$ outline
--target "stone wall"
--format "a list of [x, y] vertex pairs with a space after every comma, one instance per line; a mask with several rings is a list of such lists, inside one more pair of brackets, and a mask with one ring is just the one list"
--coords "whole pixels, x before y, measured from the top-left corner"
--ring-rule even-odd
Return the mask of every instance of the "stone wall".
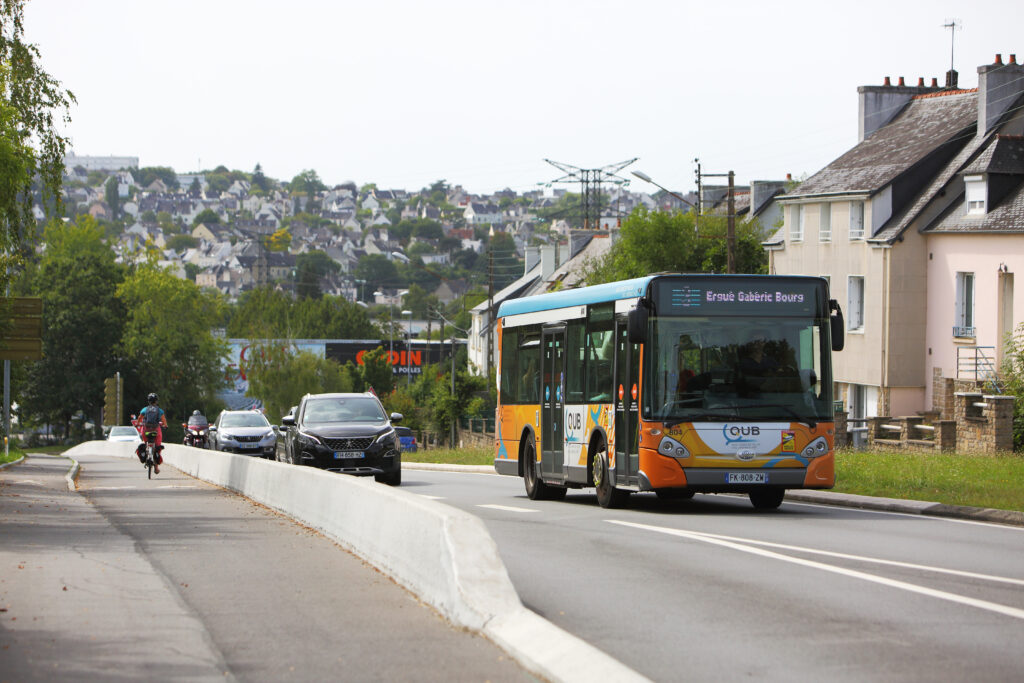
[[1011, 451], [1013, 447], [1013, 412], [1015, 397], [986, 395], [979, 392], [959, 391], [954, 394], [956, 403], [957, 451], [992, 453], [1002, 451]]

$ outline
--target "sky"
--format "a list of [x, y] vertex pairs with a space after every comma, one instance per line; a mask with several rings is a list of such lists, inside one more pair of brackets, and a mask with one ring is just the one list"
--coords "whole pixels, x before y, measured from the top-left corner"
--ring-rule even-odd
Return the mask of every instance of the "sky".
[[[630, 173], [638, 170], [677, 192], [695, 190], [695, 158], [707, 174], [735, 172], [737, 183], [809, 176], [857, 143], [857, 86], [882, 84], [885, 77], [944, 81], [952, 59], [962, 88], [977, 87], [977, 67], [1014, 54], [1024, 63], [1024, 3], [1019, 0], [804, 2], [652, 0], [433, 0], [179, 0], [159, 3], [136, 0], [27, 0], [25, 36], [41, 50], [43, 68], [76, 96], [67, 133], [76, 155], [136, 156], [141, 166], [170, 166], [182, 173], [223, 166], [249, 172], [259, 163], [265, 174], [285, 181], [310, 168], [328, 185], [350, 181], [391, 189], [419, 190], [441, 179], [475, 193], [560, 187], [578, 192], [579, 183], [554, 183], [565, 174], [544, 159], [582, 169], [602, 169], [637, 158], [619, 174], [634, 192], [657, 190]], [[952, 44], [948, 22], [958, 21]]]

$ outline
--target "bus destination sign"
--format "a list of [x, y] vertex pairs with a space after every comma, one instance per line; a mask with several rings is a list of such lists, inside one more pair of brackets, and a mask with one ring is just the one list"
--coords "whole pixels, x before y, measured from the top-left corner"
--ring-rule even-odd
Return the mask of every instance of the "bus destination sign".
[[820, 281], [811, 280], [752, 278], [748, 279], [726, 278], [719, 280], [702, 278], [698, 279], [676, 280], [667, 279], [656, 282], [653, 296], [657, 315], [757, 315], [780, 316], [812, 316], [823, 311], [824, 289]]

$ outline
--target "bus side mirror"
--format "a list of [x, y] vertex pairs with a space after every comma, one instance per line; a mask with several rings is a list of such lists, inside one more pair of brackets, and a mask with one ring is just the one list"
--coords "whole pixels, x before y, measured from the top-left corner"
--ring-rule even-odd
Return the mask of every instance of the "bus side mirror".
[[838, 302], [834, 299], [830, 299], [829, 304], [831, 314], [830, 318], [831, 330], [831, 342], [833, 351], [842, 351], [845, 345], [845, 326], [843, 314]]
[[641, 344], [646, 342], [648, 322], [648, 309], [641, 304], [635, 307], [629, 311], [627, 319], [627, 328], [628, 342], [636, 344]]

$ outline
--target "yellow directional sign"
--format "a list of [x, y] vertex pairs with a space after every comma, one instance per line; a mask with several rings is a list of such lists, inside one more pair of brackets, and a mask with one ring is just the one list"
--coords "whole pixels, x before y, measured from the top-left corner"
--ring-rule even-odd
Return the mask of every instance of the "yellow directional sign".
[[42, 359], [42, 344], [41, 339], [0, 339], [0, 360], [38, 360]]
[[42, 299], [37, 297], [0, 297], [0, 352], [0, 360], [42, 360], [41, 328], [42, 324]]

